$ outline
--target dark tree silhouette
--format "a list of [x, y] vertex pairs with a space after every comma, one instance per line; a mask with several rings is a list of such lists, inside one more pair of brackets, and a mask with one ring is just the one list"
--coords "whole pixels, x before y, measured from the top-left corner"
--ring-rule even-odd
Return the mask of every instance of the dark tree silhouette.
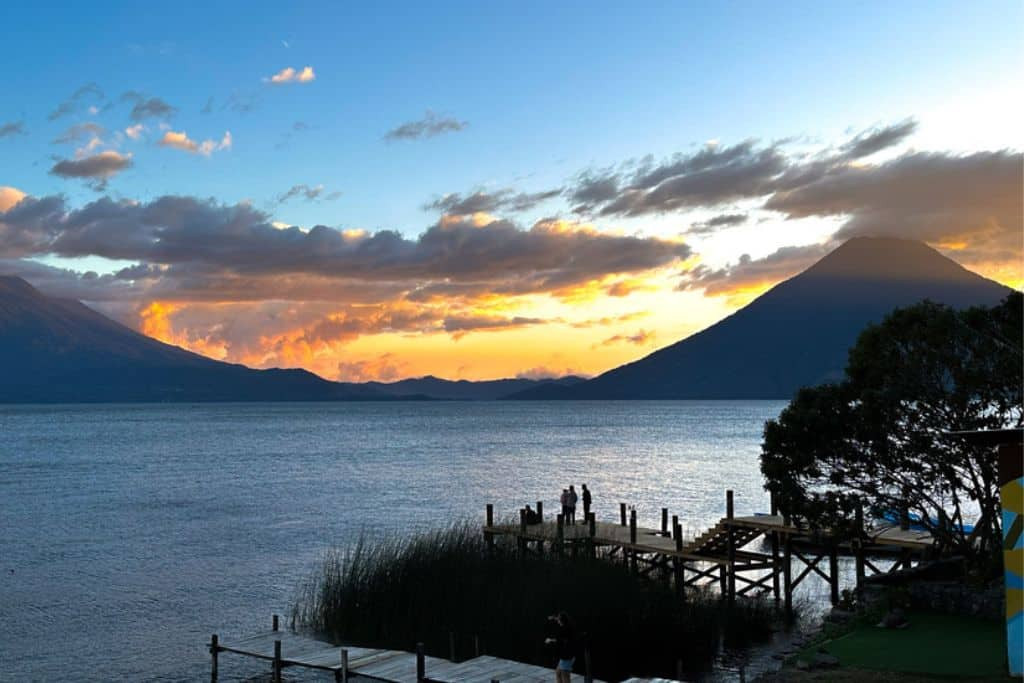
[[[994, 453], [987, 447], [973, 446], [945, 434], [950, 431], [1004, 428], [1022, 425], [1022, 304], [1021, 292], [1014, 292], [995, 307], [958, 310], [928, 301], [892, 312], [882, 323], [866, 328], [850, 352], [844, 381], [801, 389], [780, 417], [766, 424], [760, 464], [769, 489], [777, 493], [790, 514], [805, 518], [811, 525], [848, 528], [858, 501], [877, 516], [907, 507], [947, 550], [978, 560], [997, 560], [1000, 547], [1000, 513]], [[961, 525], [972, 512], [980, 514], [973, 532], [967, 534]]]

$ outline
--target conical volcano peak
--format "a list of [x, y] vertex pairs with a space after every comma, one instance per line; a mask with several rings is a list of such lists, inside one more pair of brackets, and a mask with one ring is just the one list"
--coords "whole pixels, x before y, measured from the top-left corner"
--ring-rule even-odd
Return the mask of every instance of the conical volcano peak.
[[824, 257], [805, 272], [804, 276], [899, 280], [945, 280], [976, 279], [976, 276], [923, 242], [890, 237], [872, 237], [864, 236], [850, 239]]

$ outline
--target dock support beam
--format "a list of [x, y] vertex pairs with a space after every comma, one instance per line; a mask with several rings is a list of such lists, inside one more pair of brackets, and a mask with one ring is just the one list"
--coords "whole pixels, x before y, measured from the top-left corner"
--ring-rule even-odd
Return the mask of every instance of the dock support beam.
[[790, 534], [786, 534], [784, 541], [784, 555], [783, 562], [784, 594], [785, 612], [787, 617], [792, 617], [793, 610], [792, 597], [792, 569], [791, 565], [792, 559], [792, 542]]
[[[494, 522], [493, 511], [494, 511], [493, 504], [487, 503], [486, 508], [485, 526], [489, 529], [493, 527]], [[485, 542], [489, 550], [493, 550], [494, 544], [494, 534], [485, 530], [484, 536]]]
[[[630, 510], [629, 533], [631, 547], [636, 545], [637, 539], [637, 528], [636, 509]], [[637, 574], [637, 553], [634, 547], [629, 550], [630, 560], [630, 566], [632, 573]]]
[[662, 537], [667, 537], [670, 535], [668, 531], [668, 508], [663, 507], [661, 510], [661, 533]]
[[211, 660], [211, 683], [217, 683], [218, 677], [218, 655], [219, 653], [218, 634], [212, 634], [210, 646]]
[[736, 589], [736, 580], [735, 555], [736, 551], [735, 536], [732, 521], [734, 518], [734, 499], [732, 490], [726, 490], [726, 515], [727, 549], [727, 596], [728, 604], [732, 605], [735, 599]]
[[340, 655], [340, 670], [335, 671], [335, 679], [336, 683], [348, 683], [348, 650], [342, 647]]
[[274, 650], [272, 666], [272, 677], [273, 683], [281, 683], [282, 679], [282, 665], [281, 640], [274, 640]]
[[627, 525], [627, 518], [626, 503], [620, 503], [620, 523], [623, 527]]
[[416, 677], [417, 683], [423, 683], [426, 677], [425, 672], [425, 664], [424, 645], [421, 641], [416, 644]]

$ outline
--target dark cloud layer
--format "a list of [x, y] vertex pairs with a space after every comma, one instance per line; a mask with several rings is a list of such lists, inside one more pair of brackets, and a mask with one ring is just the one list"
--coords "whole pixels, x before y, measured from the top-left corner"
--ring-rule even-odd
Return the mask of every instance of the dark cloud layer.
[[856, 160], [893, 146], [905, 140], [916, 129], [916, 122], [908, 120], [893, 125], [863, 131], [835, 151], [823, 153], [809, 160], [793, 158], [787, 155], [780, 143], [761, 147], [752, 139], [731, 146], [707, 145], [692, 154], [678, 154], [659, 163], [647, 160], [630, 173], [611, 170], [583, 173], [566, 193], [578, 213], [612, 216], [634, 217], [729, 204], [737, 201], [764, 198], [778, 191], [789, 190], [814, 182]]
[[[185, 298], [208, 288], [223, 296], [246, 283], [251, 289], [246, 296], [283, 296], [282, 279], [294, 289], [310, 289], [308, 281], [333, 280], [368, 287], [398, 287], [407, 292], [434, 285], [461, 285], [472, 291], [549, 292], [601, 279], [610, 274], [640, 272], [669, 265], [691, 255], [688, 245], [652, 238], [608, 235], [543, 220], [526, 230], [508, 221], [496, 220], [482, 225], [469, 220], [446, 218], [413, 240], [393, 231], [346, 233], [320, 225], [304, 232], [298, 228], [278, 229], [271, 224], [270, 217], [247, 204], [223, 205], [210, 200], [171, 196], [144, 203], [120, 202], [105, 197], [77, 209], [67, 209], [63, 197], [27, 198], [0, 216], [0, 252], [9, 256], [51, 253], [66, 257], [95, 256], [139, 262], [142, 266], [122, 275], [175, 286]], [[92, 177], [113, 171], [68, 162], [59, 170], [75, 177]], [[235, 287], [225, 286], [224, 280], [236, 281]]]
[[469, 125], [467, 121], [461, 121], [455, 118], [446, 116], [440, 116], [429, 109], [421, 119], [404, 123], [388, 131], [384, 137], [388, 140], [409, 140], [433, 137], [445, 133], [461, 131]]
[[169, 118], [177, 112], [177, 108], [158, 97], [150, 97], [135, 91], [127, 91], [120, 96], [122, 101], [129, 102], [133, 104], [130, 114], [131, 119], [137, 122], [143, 121], [149, 118]]
[[513, 188], [503, 188], [489, 192], [482, 190], [466, 195], [455, 193], [448, 194], [429, 203], [424, 208], [428, 210], [436, 210], [446, 214], [463, 216], [481, 212], [494, 212], [500, 210], [519, 212], [531, 209], [543, 202], [561, 195], [561, 188], [552, 190], [533, 193], [516, 192]]

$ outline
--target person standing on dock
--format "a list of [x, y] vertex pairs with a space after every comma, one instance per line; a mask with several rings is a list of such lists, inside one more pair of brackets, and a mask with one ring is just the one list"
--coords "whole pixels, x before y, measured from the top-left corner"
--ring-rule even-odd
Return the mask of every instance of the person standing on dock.
[[589, 522], [589, 517], [592, 501], [591, 493], [585, 482], [582, 486], [582, 498], [584, 517], [584, 522]]
[[569, 524], [575, 525], [575, 514], [576, 504], [578, 500], [578, 496], [575, 490], [574, 485], [570, 485], [569, 490]]
[[562, 516], [564, 523], [569, 524], [569, 508], [570, 504], [569, 489], [563, 489], [560, 499], [560, 502], [562, 510]]

